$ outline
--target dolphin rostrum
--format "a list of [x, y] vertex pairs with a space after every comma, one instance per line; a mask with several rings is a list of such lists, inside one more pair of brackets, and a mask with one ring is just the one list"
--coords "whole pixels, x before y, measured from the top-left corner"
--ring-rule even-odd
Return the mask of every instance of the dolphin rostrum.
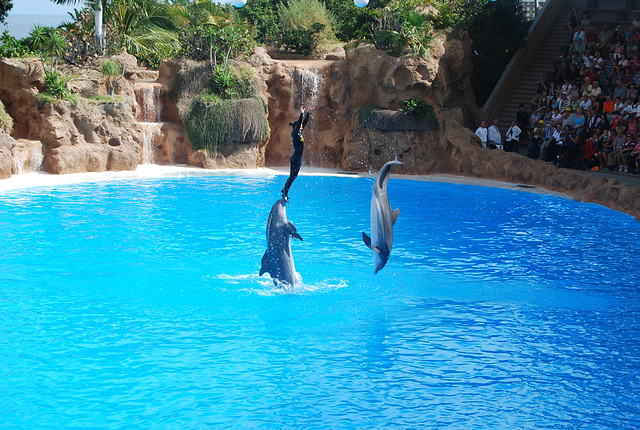
[[373, 188], [370, 218], [371, 238], [362, 232], [364, 242], [368, 247], [374, 251], [374, 264], [375, 262], [374, 274], [383, 268], [387, 262], [392, 248], [393, 236], [393, 225], [397, 221], [399, 214], [399, 209], [392, 210], [388, 199], [387, 190], [390, 168], [393, 165], [400, 165], [403, 163], [397, 160], [388, 162], [383, 166], [376, 177]]
[[267, 242], [267, 249], [263, 256], [259, 275], [262, 276], [265, 272], [270, 274], [276, 286], [287, 286], [294, 287], [296, 274], [289, 238], [303, 240], [297, 232], [296, 227], [287, 219], [286, 210], [286, 203], [284, 199], [279, 199], [273, 206], [268, 217], [266, 234]]

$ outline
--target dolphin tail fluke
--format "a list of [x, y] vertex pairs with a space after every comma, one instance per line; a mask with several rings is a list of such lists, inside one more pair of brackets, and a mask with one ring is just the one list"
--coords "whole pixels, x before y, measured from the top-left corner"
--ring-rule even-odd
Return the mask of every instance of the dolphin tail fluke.
[[269, 267], [270, 265], [270, 261], [268, 253], [268, 249], [263, 256], [262, 259], [261, 264], [261, 268], [259, 274], [259, 276], [261, 276], [265, 273], [270, 273]]
[[400, 213], [400, 209], [395, 209], [397, 210], [392, 211], [392, 224], [396, 224], [395, 223], [399, 217]]
[[390, 161], [384, 164], [382, 168], [380, 170], [377, 176], [378, 180], [376, 181], [378, 185], [381, 189], [388, 178], [389, 172], [390, 174], [390, 169], [392, 165], [402, 165], [403, 163], [397, 160], [393, 161]]
[[372, 245], [370, 237], [363, 232], [362, 234], [364, 243], [372, 250], [375, 252], [379, 253], [380, 251], [378, 248]]

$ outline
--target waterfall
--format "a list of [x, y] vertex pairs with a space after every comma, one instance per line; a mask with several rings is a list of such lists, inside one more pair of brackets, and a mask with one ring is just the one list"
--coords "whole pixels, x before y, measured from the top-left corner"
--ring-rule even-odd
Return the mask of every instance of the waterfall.
[[41, 142], [37, 141], [22, 139], [18, 139], [12, 150], [13, 154], [12, 160], [13, 174], [17, 175], [41, 170], [42, 163], [44, 159]]
[[[313, 138], [316, 134], [316, 130], [317, 124], [314, 120], [314, 115], [317, 115], [317, 109], [321, 106], [323, 101], [320, 98], [321, 91], [324, 91], [324, 78], [321, 70], [310, 68], [299, 68], [295, 67], [290, 69], [291, 94], [290, 99], [290, 104], [292, 111], [292, 120], [297, 120], [300, 106], [311, 107], [311, 119], [305, 130], [305, 139], [313, 143]], [[303, 165], [313, 166], [319, 164], [322, 159], [322, 155], [317, 146], [310, 143], [310, 145], [305, 145], [305, 154], [303, 158]]]
[[313, 108], [317, 107], [318, 97], [319, 93], [324, 83], [323, 77], [319, 70], [303, 68], [290, 68], [291, 86], [291, 105], [297, 109], [301, 106], [307, 106]]
[[141, 164], [155, 164], [157, 147], [162, 144], [162, 133], [161, 129], [163, 124], [162, 119], [162, 85], [154, 81], [142, 80], [137, 80], [135, 87], [135, 94], [139, 109], [137, 116], [142, 133]]
[[23, 174], [23, 163], [20, 155], [20, 149], [18, 145], [14, 145], [16, 146], [13, 149], [13, 173], [16, 174]]
[[136, 100], [140, 108], [137, 116], [138, 121], [143, 122], [153, 123], [161, 121], [161, 85], [154, 82], [137, 81], [135, 91]]
[[143, 122], [139, 124], [142, 128], [142, 145], [141, 164], [153, 164], [155, 160], [154, 153], [154, 147], [161, 135], [161, 131], [162, 123], [156, 122]]

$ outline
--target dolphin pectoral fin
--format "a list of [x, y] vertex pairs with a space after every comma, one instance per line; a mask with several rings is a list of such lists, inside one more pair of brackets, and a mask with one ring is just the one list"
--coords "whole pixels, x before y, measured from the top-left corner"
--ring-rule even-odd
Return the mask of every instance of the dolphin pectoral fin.
[[400, 211], [400, 209], [395, 209], [397, 210], [392, 211], [392, 224], [396, 224], [395, 223], [399, 217]]
[[261, 264], [261, 268], [259, 274], [259, 276], [261, 276], [265, 273], [270, 273], [269, 267], [270, 265], [270, 261], [268, 253], [268, 249], [263, 256], [262, 259]]
[[370, 237], [363, 232], [362, 234], [364, 243], [372, 250], [375, 252], [379, 253], [380, 251], [378, 248], [372, 245]]
[[300, 239], [298, 240], [303, 241], [302, 237], [297, 233], [297, 228], [292, 224], [294, 223], [288, 222], [287, 228], [287, 232], [291, 237], [295, 239]]

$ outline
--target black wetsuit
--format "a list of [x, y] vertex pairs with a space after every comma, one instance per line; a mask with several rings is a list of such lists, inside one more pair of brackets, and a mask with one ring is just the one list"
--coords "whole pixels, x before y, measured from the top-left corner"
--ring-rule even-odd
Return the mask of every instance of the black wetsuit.
[[309, 113], [307, 112], [303, 122], [303, 113], [301, 113], [299, 119], [293, 125], [293, 129], [291, 134], [294, 151], [293, 155], [290, 158], [290, 175], [282, 191], [283, 197], [288, 198], [288, 192], [292, 184], [298, 175], [301, 167], [301, 163], [304, 149], [304, 140], [302, 134], [302, 130], [306, 125], [309, 118]]

